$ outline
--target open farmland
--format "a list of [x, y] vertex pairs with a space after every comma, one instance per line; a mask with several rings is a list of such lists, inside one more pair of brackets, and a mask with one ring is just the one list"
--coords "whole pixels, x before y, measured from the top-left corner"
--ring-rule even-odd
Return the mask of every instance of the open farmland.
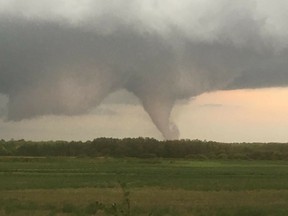
[[[0, 215], [148, 215], [259, 215], [288, 215], [288, 161], [205, 161], [157, 159], [142, 159], [84, 158], [61, 157], [57, 158], [35, 157], [1, 157], [0, 162]], [[120, 183], [127, 184], [121, 188]]]

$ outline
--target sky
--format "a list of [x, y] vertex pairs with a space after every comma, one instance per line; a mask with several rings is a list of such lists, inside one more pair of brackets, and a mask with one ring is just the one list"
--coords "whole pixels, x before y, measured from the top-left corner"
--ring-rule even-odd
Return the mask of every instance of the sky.
[[288, 138], [286, 131], [288, 124], [288, 46], [287, 1], [281, 0], [270, 1], [254, 0], [184, 0], [180, 2], [172, 0], [121, 0], [117, 1], [91, 0], [44, 0], [40, 2], [35, 0], [0, 0], [0, 139], [55, 140], [87, 140], [99, 137], [154, 137], [158, 139], [202, 139], [226, 142], [287, 142]]
[[[222, 142], [288, 142], [288, 136], [287, 132], [288, 124], [288, 88], [268, 88], [270, 89], [223, 91], [203, 94], [195, 99], [183, 101], [174, 107], [172, 117], [181, 131], [180, 136], [181, 139], [193, 139], [210, 140]], [[92, 140], [98, 137], [112, 137], [116, 138], [133, 137], [153, 137], [160, 140], [163, 139], [162, 135], [152, 123], [149, 117], [140, 104], [137, 104], [137, 99], [131, 96], [135, 100], [133, 104], [110, 104], [109, 99], [97, 108], [91, 113], [79, 116], [49, 116], [41, 117], [15, 122], [0, 121], [1, 138], [8, 140], [13, 139], [23, 139], [40, 141], [43, 140]], [[113, 94], [122, 96], [123, 92]]]

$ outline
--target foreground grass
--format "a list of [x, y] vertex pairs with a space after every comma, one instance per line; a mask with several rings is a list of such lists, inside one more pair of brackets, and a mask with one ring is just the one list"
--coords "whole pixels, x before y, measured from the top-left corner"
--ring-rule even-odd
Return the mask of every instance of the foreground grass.
[[29, 158], [0, 158], [0, 215], [113, 215], [113, 208], [122, 208], [125, 198], [118, 182], [126, 182], [129, 191], [130, 215], [153, 215], [158, 216], [199, 215], [228, 215], [288, 215], [288, 162], [280, 161], [269, 162], [261, 161], [201, 161], [149, 159], [145, 160], [135, 159], [118, 159], [104, 158], [100, 159], [82, 158]]
[[23, 189], [44, 189], [73, 188], [93, 187], [102, 188], [111, 188], [119, 186], [118, 182], [126, 182], [129, 188], [146, 187], [179, 188], [189, 190], [211, 191], [224, 190], [235, 190], [282, 189], [288, 189], [288, 161], [200, 161], [178, 160], [167, 160], [155, 159], [151, 160], [129, 159], [118, 159], [104, 158], [100, 159], [78, 158], [2, 158], [0, 161], [0, 190]]
[[[181, 189], [173, 189], [145, 188], [133, 189], [130, 196], [131, 204], [131, 215], [208, 215], [288, 215], [288, 190], [282, 190], [234, 191], [189, 191]], [[31, 212], [35, 215], [91, 215], [87, 209], [95, 204], [96, 200], [109, 206], [112, 203], [121, 203], [122, 195], [120, 189], [84, 188], [82, 189], [72, 189], [42, 190], [44, 189], [2, 191], [1, 193], [3, 198], [0, 199], [1, 215], [32, 215]], [[99, 215], [101, 215], [101, 211], [98, 211]]]

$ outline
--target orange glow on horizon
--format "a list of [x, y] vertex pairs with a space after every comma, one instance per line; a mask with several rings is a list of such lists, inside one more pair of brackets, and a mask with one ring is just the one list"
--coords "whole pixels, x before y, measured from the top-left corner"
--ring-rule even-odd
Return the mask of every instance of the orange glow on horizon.
[[245, 141], [250, 142], [262, 141], [263, 142], [273, 141], [285, 142], [288, 140], [288, 136], [286, 131], [288, 127], [288, 88], [271, 88], [267, 89], [247, 90], [223, 91], [203, 94], [185, 105], [177, 107], [175, 114], [175, 118], [178, 123], [183, 138], [212, 140], [228, 142], [241, 142]]
[[249, 113], [253, 113], [254, 117], [267, 119], [268, 118], [283, 118], [285, 114], [288, 122], [288, 88], [266, 88], [268, 89], [246, 90], [224, 91], [215, 92], [215, 93], [204, 94], [194, 101], [198, 104], [212, 103], [219, 104], [225, 106], [230, 106], [239, 107]]

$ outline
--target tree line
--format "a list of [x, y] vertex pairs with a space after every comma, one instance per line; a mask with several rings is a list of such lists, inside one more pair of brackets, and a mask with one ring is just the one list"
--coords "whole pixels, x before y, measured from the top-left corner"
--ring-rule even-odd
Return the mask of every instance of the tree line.
[[149, 158], [153, 158], [157, 157], [162, 158], [174, 158], [207, 159], [240, 159], [263, 160], [288, 160], [288, 143], [221, 143], [212, 141], [190, 140], [161, 141], [151, 138], [126, 138], [122, 139], [108, 138], [98, 138], [91, 141], [43, 141], [39, 142], [20, 140], [0, 140], [0, 156], [59, 156], [82, 157], [126, 157]]

